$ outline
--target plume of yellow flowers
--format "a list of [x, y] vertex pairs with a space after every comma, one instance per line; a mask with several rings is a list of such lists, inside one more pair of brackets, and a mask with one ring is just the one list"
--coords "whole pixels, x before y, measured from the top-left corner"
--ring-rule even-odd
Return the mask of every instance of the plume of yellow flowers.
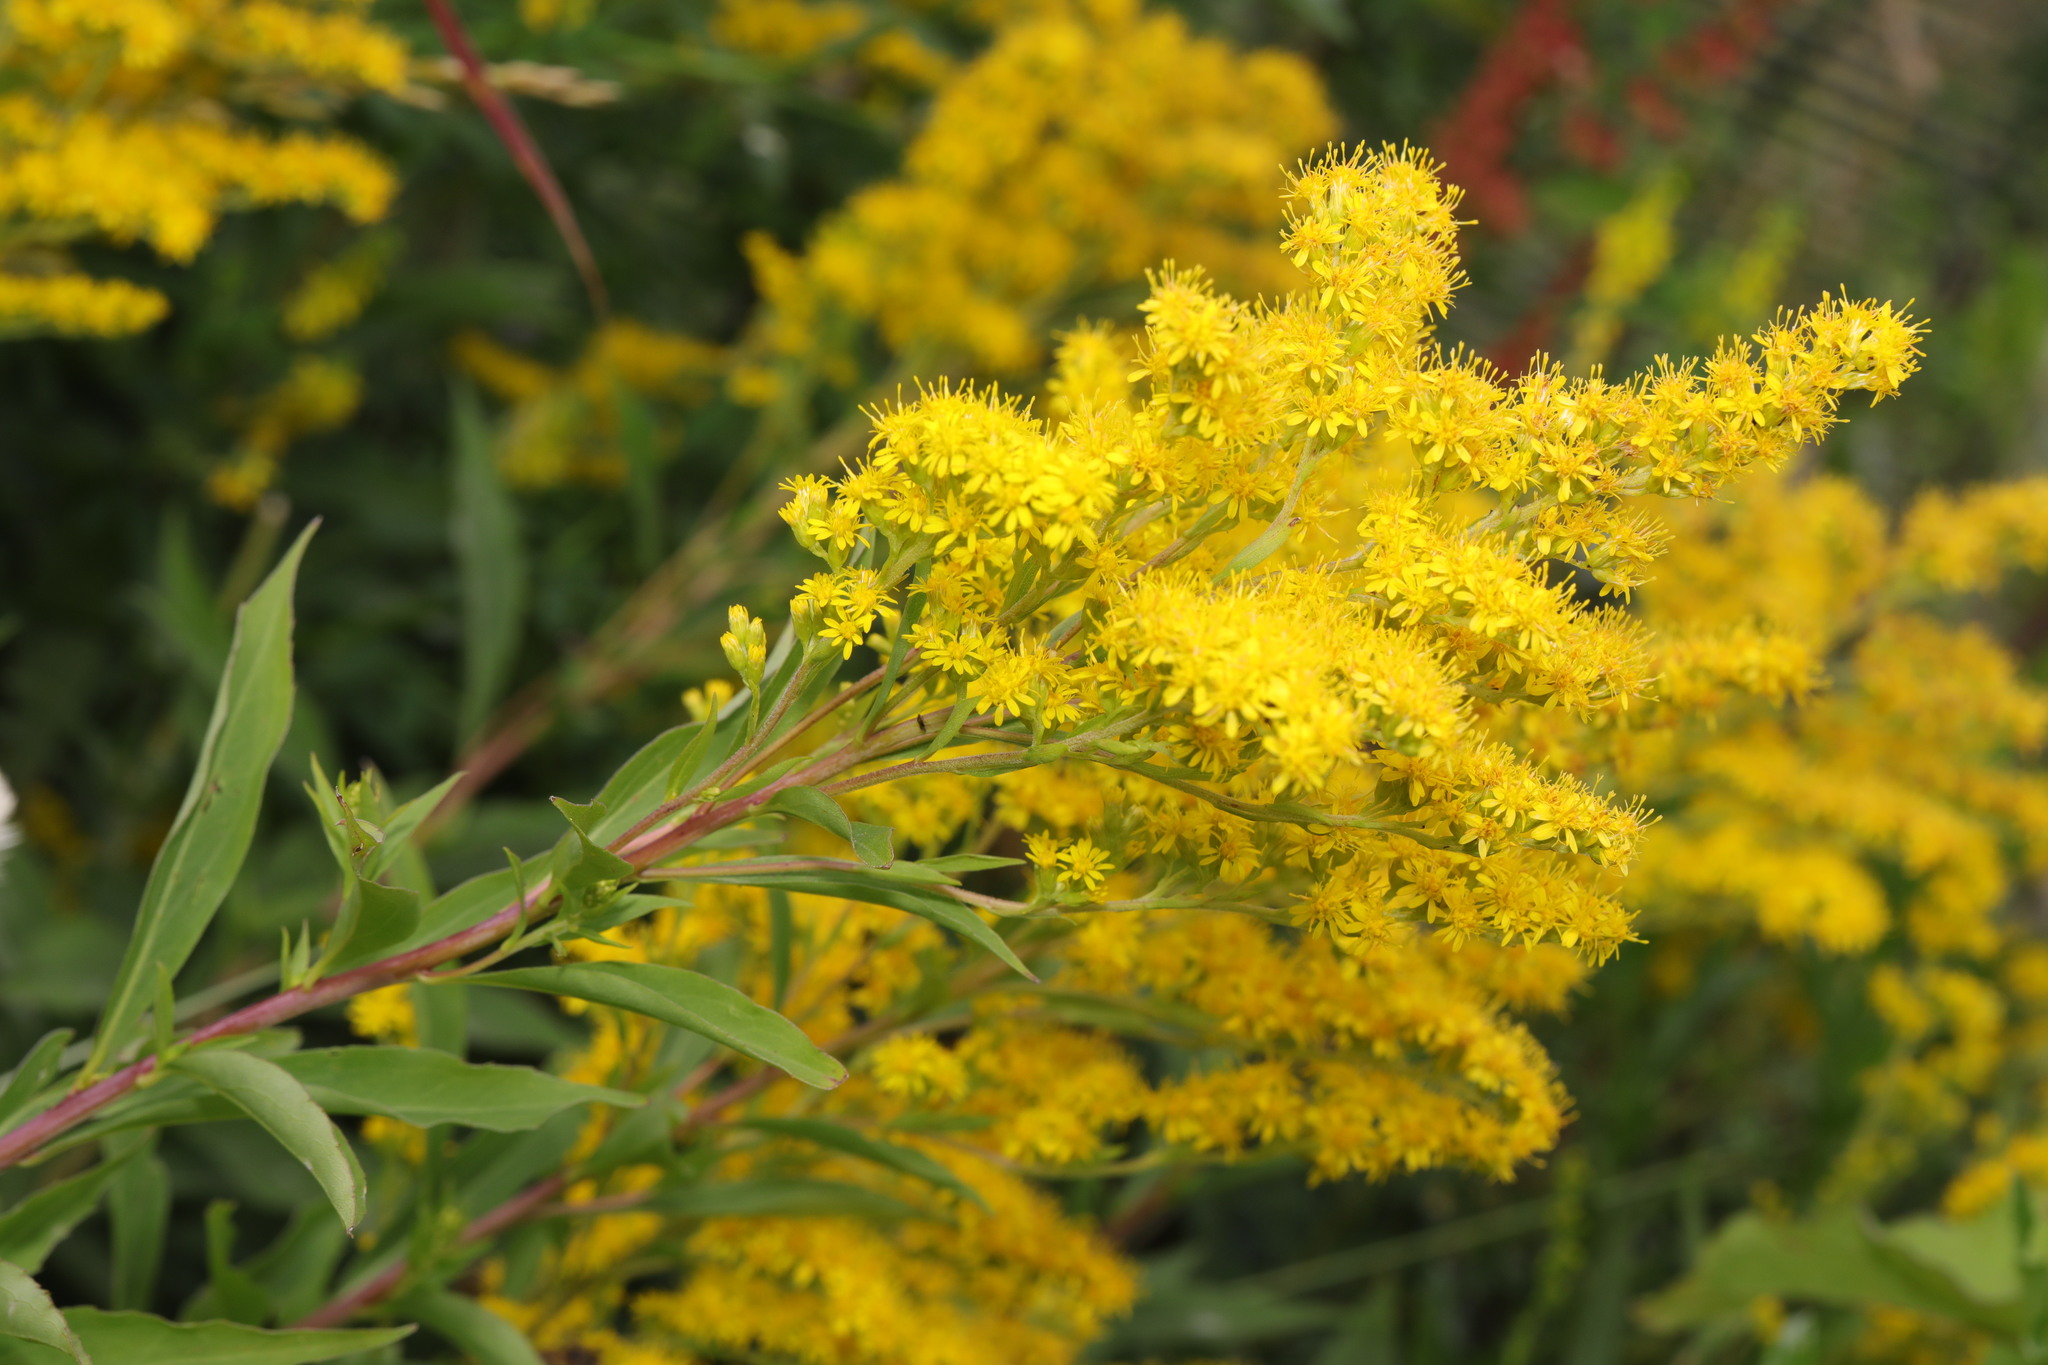
[[[1101, 330], [1070, 334], [1053, 381], [1063, 415], [1050, 426], [991, 389], [941, 385], [875, 411], [868, 456], [836, 478], [793, 478], [783, 518], [817, 561], [779, 634], [737, 607], [723, 646], [740, 680], [696, 695], [702, 734], [737, 729], [746, 747], [676, 797], [711, 812], [770, 793], [795, 826], [757, 815], [655, 871], [682, 902], [567, 949], [589, 959], [728, 964], [740, 986], [852, 1061], [853, 1079], [830, 1093], [681, 1056], [645, 1021], [598, 1007], [574, 1078], [622, 1085], [675, 1074], [697, 1169], [728, 1193], [685, 1215], [633, 1205], [660, 1169], [620, 1163], [568, 1190], [592, 1211], [533, 1262], [488, 1265], [488, 1301], [542, 1346], [622, 1362], [755, 1352], [808, 1362], [1066, 1362], [1134, 1296], [1134, 1275], [1099, 1232], [1060, 1212], [1032, 1181], [1291, 1153], [1322, 1179], [1463, 1164], [1502, 1177], [1554, 1144], [1569, 1102], [1520, 1014], [1552, 1010], [1633, 932], [1618, 886], [1649, 825], [1642, 803], [1571, 774], [1614, 736], [1713, 707], [1807, 691], [1813, 663], [1759, 625], [1656, 634], [1563, 571], [1627, 595], [1669, 538], [1641, 501], [1707, 495], [1825, 435], [1846, 392], [1888, 396], [1915, 367], [1917, 327], [1887, 306], [1833, 299], [1693, 362], [1618, 381], [1541, 368], [1512, 381], [1430, 341], [1457, 283], [1455, 194], [1421, 153], [1392, 149], [1322, 157], [1290, 179], [1284, 248], [1295, 286], [1270, 305], [1237, 302], [1192, 268], [1156, 274], [1137, 356], [1107, 367]], [[672, 1288], [636, 1291], [609, 1267], [673, 1266]], [[618, 1131], [596, 1118], [576, 1151], [617, 1151]], [[888, 1161], [820, 1131], [887, 1140]]]
[[2048, 951], [2003, 914], [2019, 886], [2048, 869], [2048, 783], [2035, 764], [2048, 733], [2048, 696], [1982, 621], [1971, 600], [2016, 572], [2048, 569], [2048, 481], [2037, 477], [1956, 493], [1933, 490], [1910, 504], [1894, 529], [1882, 509], [1842, 478], [1768, 476], [1749, 483], [1739, 504], [1702, 504], [1680, 512], [1672, 557], [1640, 603], [1643, 621], [1661, 637], [1663, 713], [1622, 730], [1537, 739], [1603, 766], [1654, 803], [1664, 818], [1647, 836], [1626, 893], [1674, 959], [1696, 950], [1683, 933], [1747, 922], [1767, 941], [1871, 960], [1867, 1000], [1894, 1042], [1889, 1055], [1863, 1076], [1864, 1112], [1827, 1185], [1831, 1197], [1866, 1197], [1910, 1173], [1929, 1148], [1964, 1133], [1976, 1117], [1985, 1157], [1960, 1174], [1948, 1198], [1952, 1213], [1970, 1214], [2005, 1196], [2015, 1171], [2044, 1181], [2037, 1065], [2048, 1003]]
[[820, 226], [800, 257], [759, 234], [746, 247], [764, 303], [734, 382], [737, 395], [767, 403], [801, 370], [842, 385], [852, 381], [854, 342], [870, 326], [893, 352], [959, 357], [977, 371], [1009, 373], [1039, 365], [1049, 310], [1091, 288], [1130, 281], [1163, 256], [1203, 261], [1230, 282], [1255, 290], [1285, 287], [1270, 252], [1253, 237], [1271, 221], [1276, 164], [1330, 135], [1335, 125], [1313, 71], [1297, 57], [1275, 51], [1239, 53], [1221, 41], [1193, 36], [1178, 14], [1147, 10], [1136, 0], [1087, 0], [1069, 5], [1019, 6], [1003, 20], [987, 50], [945, 78], [897, 177], [864, 189]]
[[66, 243], [89, 239], [145, 244], [173, 263], [192, 260], [224, 211], [286, 203], [329, 203], [360, 223], [382, 216], [396, 186], [384, 161], [350, 137], [307, 126], [359, 92], [397, 90], [406, 80], [406, 50], [397, 37], [366, 19], [360, 0], [328, 5], [292, 0], [8, 0], [0, 10], [0, 215], [0, 331], [117, 335], [147, 328], [168, 309], [162, 293], [130, 282], [86, 275], [65, 254]]

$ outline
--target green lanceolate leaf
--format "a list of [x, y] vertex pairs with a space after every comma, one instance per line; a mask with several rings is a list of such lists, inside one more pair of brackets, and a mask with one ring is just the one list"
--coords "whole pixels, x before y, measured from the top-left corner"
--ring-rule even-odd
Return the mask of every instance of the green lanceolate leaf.
[[0, 1259], [0, 1335], [49, 1347], [81, 1365], [95, 1365], [68, 1324], [45, 1291], [21, 1267]]
[[463, 630], [463, 683], [458, 711], [458, 734], [465, 739], [479, 731], [510, 679], [526, 609], [527, 564], [519, 530], [517, 508], [498, 471], [487, 424], [474, 390], [462, 383], [453, 395], [454, 487], [450, 534], [459, 573]]
[[233, 642], [190, 786], [149, 874], [131, 937], [101, 1019], [86, 1073], [97, 1076], [130, 1041], [151, 1003], [159, 966], [175, 977], [226, 897], [250, 847], [268, 771], [290, 725], [294, 690], [291, 653], [293, 621], [292, 598], [297, 570], [313, 528], [309, 526], [238, 613]]
[[563, 917], [572, 922], [601, 907], [617, 889], [616, 884], [633, 876], [635, 871], [630, 863], [594, 843], [579, 829], [572, 829], [556, 848], [549, 865], [553, 885], [561, 893]]
[[267, 1330], [225, 1322], [175, 1323], [140, 1312], [107, 1312], [91, 1308], [72, 1308], [63, 1313], [71, 1328], [98, 1365], [310, 1365], [381, 1348], [410, 1336], [413, 1327], [363, 1330]]
[[607, 809], [600, 799], [581, 806], [559, 797], [550, 797], [550, 801], [575, 828], [588, 836], [607, 813]]
[[[509, 905], [518, 894], [517, 880], [510, 868], [472, 878], [446, 892], [422, 908], [416, 929], [401, 942], [384, 949], [380, 956], [395, 956], [472, 927]], [[376, 959], [352, 946], [337, 957], [327, 970], [331, 973], [349, 970]]]
[[909, 883], [897, 875], [905, 864], [883, 876], [869, 875], [849, 864], [846, 872], [748, 870], [746, 863], [706, 866], [703, 876], [693, 876], [691, 880], [733, 885], [755, 885], [861, 901], [899, 909], [947, 928], [986, 949], [1007, 965], [1034, 982], [1038, 979], [1023, 963], [1000, 935], [964, 904], [940, 892]]
[[930, 1217], [928, 1213], [894, 1197], [860, 1186], [838, 1182], [793, 1178], [716, 1182], [653, 1193], [645, 1206], [648, 1210], [683, 1218], [746, 1217], [861, 1217], [884, 1220]]
[[171, 1205], [171, 1193], [167, 1166], [155, 1153], [153, 1139], [140, 1139], [143, 1150], [120, 1166], [106, 1193], [112, 1246], [112, 1305], [118, 1309], [138, 1308], [153, 1298], [161, 1265]]
[[17, 1066], [0, 1094], [0, 1130], [4, 1130], [17, 1116], [21, 1116], [59, 1070], [63, 1053], [74, 1035], [71, 1029], [56, 1029], [42, 1036]]
[[[1863, 1214], [1852, 1208], [1832, 1208], [1795, 1222], [1777, 1222], [1746, 1212], [1729, 1219], [1701, 1251], [1685, 1278], [1641, 1303], [1642, 1320], [1659, 1332], [1693, 1328], [1740, 1315], [1760, 1295], [1842, 1306], [1886, 1305], [1996, 1333], [2011, 1334], [2021, 1323], [2017, 1277], [2002, 1264], [1991, 1266], [1994, 1289], [2007, 1289], [2013, 1297], [1987, 1301], [1966, 1286], [1984, 1278], [1984, 1271], [1971, 1263], [1992, 1257], [1955, 1257], [1953, 1248], [1910, 1235], [1902, 1240], [1874, 1231]], [[1981, 1233], [2012, 1248], [2012, 1234], [1993, 1220], [1984, 1220]], [[1962, 1273], [1941, 1264], [1944, 1260], [1958, 1262]]]
[[345, 1138], [309, 1095], [304, 1085], [278, 1064], [243, 1052], [212, 1048], [186, 1054], [170, 1064], [172, 1069], [196, 1078], [233, 1103], [265, 1129], [308, 1168], [346, 1226], [351, 1232], [363, 1215], [364, 1192]]
[[774, 1135], [800, 1139], [895, 1170], [952, 1192], [982, 1207], [986, 1206], [980, 1195], [927, 1153], [900, 1144], [879, 1140], [839, 1123], [816, 1119], [749, 1119], [738, 1125]]
[[663, 521], [658, 473], [658, 452], [654, 416], [647, 403], [623, 382], [615, 381], [611, 390], [618, 423], [619, 448], [625, 459], [635, 561], [641, 574], [653, 572], [661, 553], [661, 528]]
[[642, 747], [615, 772], [592, 802], [603, 807], [606, 814], [588, 830], [594, 840], [604, 844], [618, 837], [662, 803], [666, 796], [665, 789], [669, 772], [705, 731], [701, 724], [686, 724], [664, 731]]
[[593, 1102], [634, 1109], [645, 1103], [644, 1097], [628, 1092], [572, 1082], [528, 1067], [469, 1063], [441, 1051], [400, 1047], [354, 1046], [299, 1052], [281, 1060], [278, 1065], [298, 1080], [317, 1104], [330, 1113], [385, 1115], [423, 1128], [449, 1122], [503, 1133], [533, 1129], [567, 1107]]
[[383, 824], [383, 841], [370, 856], [364, 874], [372, 879], [379, 877], [394, 864], [417, 829], [437, 808], [465, 774], [458, 772], [449, 776], [430, 790], [400, 806]]
[[794, 1078], [820, 1088], [833, 1088], [845, 1079], [845, 1067], [814, 1044], [796, 1025], [736, 990], [706, 976], [680, 968], [628, 962], [608, 962], [514, 969], [470, 977], [470, 984], [509, 987], [578, 998], [639, 1013], [710, 1038], [748, 1056], [778, 1067]]
[[880, 869], [888, 869], [894, 863], [893, 832], [885, 827], [852, 821], [834, 798], [815, 788], [798, 786], [783, 789], [762, 808], [768, 811], [780, 811], [805, 820], [847, 840], [863, 865]]
[[32, 1274], [40, 1270], [51, 1250], [97, 1207], [108, 1185], [135, 1153], [131, 1152], [103, 1162], [93, 1168], [33, 1194], [0, 1217], [0, 1258]]
[[205, 1311], [208, 1316], [223, 1316], [233, 1321], [261, 1327], [268, 1310], [267, 1296], [251, 1277], [233, 1263], [235, 1203], [217, 1199], [208, 1204], [205, 1216], [208, 1273], [209, 1279], [205, 1294], [210, 1301]]
[[901, 871], [905, 867], [913, 867], [942, 874], [949, 878], [969, 873], [1024, 865], [1021, 859], [979, 854], [955, 854], [924, 859], [914, 864], [904, 864], [893, 870]]
[[416, 1319], [480, 1365], [546, 1365], [541, 1356], [513, 1324], [474, 1300], [440, 1290], [421, 1290], [405, 1297], [397, 1305], [399, 1311]]
[[742, 739], [744, 726], [722, 725], [720, 712], [713, 710], [697, 725], [690, 741], [676, 756], [666, 771], [661, 792], [662, 801], [673, 800], [686, 791], [693, 790], [701, 775], [707, 778], [729, 757]]
[[770, 947], [773, 1005], [779, 1011], [784, 1005], [791, 971], [794, 930], [793, 909], [788, 893], [778, 888], [768, 890], [771, 932]]
[[408, 988], [409, 997], [414, 1008], [419, 1046], [461, 1058], [467, 1056], [469, 1021], [468, 998], [465, 988], [458, 982], [431, 983], [415, 981]]
[[411, 937], [421, 921], [420, 896], [414, 891], [382, 885], [359, 876], [353, 878], [328, 943], [314, 972], [314, 977], [325, 975], [334, 963], [345, 959], [355, 961], [375, 960]]

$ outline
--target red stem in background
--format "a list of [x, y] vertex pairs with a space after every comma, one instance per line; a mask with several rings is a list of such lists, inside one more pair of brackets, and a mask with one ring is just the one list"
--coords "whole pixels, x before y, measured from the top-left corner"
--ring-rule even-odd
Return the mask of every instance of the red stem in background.
[[450, 0], [423, 0], [445, 46], [462, 71], [465, 88], [547, 210], [578, 271], [596, 314], [603, 319], [609, 312], [608, 295], [593, 256], [570, 203], [548, 163], [513, 106], [490, 82], [486, 66]]

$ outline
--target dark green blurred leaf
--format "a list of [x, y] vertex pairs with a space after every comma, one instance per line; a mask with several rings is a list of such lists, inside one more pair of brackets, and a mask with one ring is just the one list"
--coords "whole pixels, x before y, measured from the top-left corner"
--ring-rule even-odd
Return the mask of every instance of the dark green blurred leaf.
[[476, 735], [509, 682], [525, 618], [528, 570], [514, 503], [501, 478], [481, 405], [473, 389], [464, 380], [455, 386], [452, 403], [454, 494], [450, 533], [460, 579], [463, 629], [463, 682], [457, 720], [458, 738]]
[[31, 1103], [57, 1072], [64, 1051], [73, 1037], [73, 1029], [63, 1028], [50, 1031], [42, 1036], [17, 1065], [0, 1095], [0, 1130], [4, 1130], [19, 1115], [23, 1115]]
[[981, 1196], [930, 1155], [910, 1147], [873, 1138], [843, 1124], [821, 1119], [758, 1118], [744, 1120], [740, 1126], [782, 1137], [795, 1138], [866, 1160], [927, 1182], [986, 1209]]
[[414, 1318], [431, 1331], [439, 1335], [480, 1365], [546, 1365], [541, 1356], [513, 1324], [474, 1300], [444, 1291], [424, 1290], [409, 1294], [397, 1306], [400, 1312]]
[[856, 1217], [889, 1221], [932, 1216], [898, 1199], [864, 1187], [837, 1182], [803, 1179], [761, 1179], [711, 1183], [653, 1193], [644, 1207], [651, 1211], [684, 1218], [702, 1219], [725, 1217]]
[[51, 1250], [97, 1207], [110, 1182], [137, 1153], [133, 1151], [105, 1160], [83, 1173], [36, 1192], [0, 1217], [0, 1258], [32, 1275], [39, 1271]]
[[112, 1246], [112, 1280], [110, 1302], [117, 1309], [143, 1309], [152, 1299], [160, 1272], [171, 1207], [171, 1194], [168, 1169], [155, 1150], [153, 1139], [143, 1139], [145, 1149], [121, 1166], [108, 1189], [107, 1200]]
[[84, 1307], [64, 1310], [69, 1324], [98, 1365], [116, 1362], [120, 1365], [308, 1365], [374, 1349], [404, 1339], [414, 1331], [410, 1326], [384, 1329], [279, 1331], [221, 1322], [173, 1323], [142, 1313], [105, 1311]]

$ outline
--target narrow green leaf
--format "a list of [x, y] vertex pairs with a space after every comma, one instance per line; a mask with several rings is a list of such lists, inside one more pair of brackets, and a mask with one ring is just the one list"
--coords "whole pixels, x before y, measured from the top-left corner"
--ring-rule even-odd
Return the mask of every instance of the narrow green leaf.
[[708, 866], [703, 876], [693, 876], [691, 881], [784, 888], [790, 891], [844, 898], [899, 909], [942, 926], [986, 949], [1031, 981], [1039, 980], [1020, 960], [1002, 936], [966, 906], [946, 895], [904, 882], [869, 874], [850, 864], [848, 873], [796, 871], [746, 871], [744, 863]]
[[450, 1122], [503, 1133], [534, 1128], [567, 1107], [593, 1102], [634, 1109], [645, 1103], [644, 1097], [629, 1092], [568, 1081], [525, 1066], [469, 1063], [438, 1050], [375, 1046], [352, 1046], [299, 1052], [280, 1060], [278, 1065], [302, 1083], [313, 1100], [330, 1113], [385, 1115], [423, 1128]]
[[97, 1207], [109, 1183], [132, 1156], [133, 1152], [104, 1161], [87, 1171], [32, 1194], [0, 1218], [0, 1259], [12, 1263], [31, 1275], [39, 1271], [52, 1249]]
[[100, 1022], [86, 1072], [97, 1076], [131, 1040], [150, 1002], [159, 965], [175, 977], [221, 905], [250, 848], [268, 771], [290, 725], [294, 690], [291, 655], [293, 621], [292, 596], [298, 567], [314, 528], [310, 525], [238, 613], [234, 639], [191, 783], [147, 880], [133, 931]]
[[397, 1303], [400, 1313], [416, 1318], [423, 1325], [455, 1346], [479, 1365], [546, 1365], [542, 1358], [517, 1327], [477, 1301], [441, 1290], [418, 1290]]
[[1256, 567], [1280, 549], [1290, 539], [1295, 523], [1294, 512], [1307, 479], [1321, 459], [1321, 452], [1311, 450], [1304, 453], [1289, 491], [1269, 525], [1214, 576], [1212, 581], [1219, 584], [1232, 575]]
[[409, 940], [421, 921], [421, 905], [418, 893], [406, 889], [386, 886], [358, 877], [351, 886], [350, 897], [354, 911], [346, 925], [337, 920], [336, 941], [329, 945], [326, 956], [338, 961], [345, 953], [353, 958], [374, 959], [387, 954], [394, 947]]
[[980, 1195], [927, 1153], [903, 1145], [876, 1139], [842, 1124], [820, 1119], [745, 1119], [738, 1125], [779, 1136], [795, 1138], [866, 1160], [924, 1181], [986, 1208]]
[[[1699, 1327], [1742, 1312], [1759, 1294], [1843, 1306], [1886, 1305], [1999, 1333], [2010, 1333], [2020, 1324], [2022, 1311], [2017, 1299], [1985, 1304], [1956, 1286], [1953, 1275], [1932, 1264], [1912, 1266], [1904, 1247], [1885, 1247], [1869, 1233], [1865, 1214], [1842, 1206], [1790, 1223], [1767, 1220], [1753, 1213], [1736, 1214], [1718, 1229], [1683, 1280], [1640, 1302], [1640, 1318], [1654, 1330], [1667, 1332]], [[2011, 1229], [2000, 1220], [1984, 1220], [1984, 1234], [2013, 1245]]]
[[429, 983], [415, 980], [408, 988], [409, 997], [414, 1007], [420, 1046], [461, 1058], [466, 1057], [468, 1048], [468, 996], [461, 982]]
[[[204, 1293], [208, 1301], [206, 1311], [247, 1325], [262, 1326], [268, 1310], [267, 1297], [253, 1279], [233, 1263], [235, 1203], [224, 1199], [210, 1201], [205, 1213], [206, 1252], [209, 1281]], [[186, 1316], [195, 1315], [188, 1309]]]
[[798, 817], [848, 841], [863, 865], [882, 869], [888, 869], [894, 862], [893, 831], [885, 827], [852, 821], [835, 799], [815, 787], [797, 786], [784, 789], [762, 807], [766, 811], [778, 811]]
[[[711, 750], [720, 727], [720, 716], [714, 710], [697, 728], [696, 733], [687, 746], [679, 752], [665, 776], [663, 791], [663, 800], [673, 800], [691, 785], [699, 771], [704, 768], [707, 755]], [[737, 729], [730, 732], [731, 741], [736, 743], [741, 735]]]
[[598, 934], [643, 917], [663, 908], [688, 908], [692, 902], [674, 897], [637, 893], [626, 893], [613, 898], [603, 911], [588, 916], [578, 921], [579, 928]]
[[[514, 872], [509, 868], [470, 879], [442, 894], [422, 909], [417, 927], [403, 942], [389, 946], [381, 956], [396, 956], [478, 924], [510, 904], [518, 893]], [[375, 959], [353, 947], [342, 954], [328, 967], [330, 973], [350, 970]]]
[[452, 397], [453, 467], [453, 511], [450, 533], [459, 576], [463, 627], [463, 683], [458, 711], [458, 735], [465, 740], [478, 732], [510, 680], [526, 609], [527, 567], [515, 504], [500, 475], [485, 418], [473, 388], [459, 382]]
[[904, 595], [904, 605], [881, 681], [861, 723], [863, 733], [870, 731], [886, 713], [909, 650], [909, 642], [927, 601], [927, 595], [924, 589], [924, 574], [920, 571], [910, 588]]
[[352, 1231], [363, 1215], [364, 1192], [356, 1178], [353, 1159], [342, 1134], [309, 1095], [303, 1084], [278, 1064], [243, 1052], [211, 1048], [183, 1055], [171, 1064], [172, 1069], [195, 1077], [243, 1110], [306, 1166], [334, 1206], [345, 1227]]
[[932, 742], [920, 757], [928, 762], [953, 745], [965, 722], [974, 709], [974, 700], [962, 682], [959, 696]]
[[456, 772], [423, 794], [403, 804], [383, 823], [383, 841], [371, 855], [365, 869], [366, 876], [374, 880], [390, 869], [420, 825], [433, 813], [463, 776], [463, 772]]
[[267, 1330], [226, 1322], [174, 1323], [144, 1313], [112, 1312], [85, 1307], [65, 1310], [64, 1317], [98, 1365], [309, 1365], [377, 1349], [403, 1339], [413, 1332], [412, 1326], [364, 1330]]
[[175, 993], [170, 972], [161, 964], [156, 966], [156, 981], [151, 1017], [155, 1053], [160, 1057], [168, 1057], [173, 1051], [176, 1028]]
[[662, 510], [657, 472], [658, 457], [654, 417], [646, 402], [623, 382], [615, 382], [612, 391], [618, 419], [619, 447], [626, 460], [626, 482], [635, 561], [642, 575], [653, 572], [661, 553]]
[[275, 1320], [294, 1323], [319, 1307], [326, 1300], [333, 1275], [348, 1247], [348, 1236], [329, 1216], [323, 1202], [309, 1202], [298, 1208], [286, 1229], [262, 1251], [244, 1263], [243, 1268], [269, 1297]]
[[858, 859], [868, 867], [887, 870], [894, 864], [893, 830], [887, 827], [853, 821], [851, 825], [851, 845]]
[[716, 1182], [653, 1193], [645, 1206], [650, 1211], [683, 1218], [750, 1217], [862, 1217], [880, 1220], [928, 1218], [933, 1215], [904, 1201], [864, 1187], [838, 1182], [795, 1178]]
[[956, 854], [919, 860], [916, 864], [901, 864], [894, 870], [901, 871], [908, 865], [954, 877], [963, 874], [1023, 865], [1020, 859], [977, 854]]
[[765, 811], [778, 811], [793, 815], [848, 841], [852, 838], [852, 823], [842, 807], [831, 797], [817, 788], [805, 786], [792, 786], [779, 792], [761, 808]]
[[160, 1271], [171, 1205], [171, 1193], [167, 1166], [154, 1150], [153, 1139], [143, 1139], [144, 1151], [121, 1165], [106, 1193], [112, 1245], [111, 1302], [118, 1309], [140, 1308], [152, 1301]]
[[52, 1348], [81, 1365], [95, 1365], [49, 1296], [24, 1269], [0, 1259], [0, 1336], [28, 1341]]
[[782, 1069], [796, 1079], [821, 1088], [833, 1088], [846, 1078], [845, 1068], [816, 1046], [796, 1025], [738, 991], [711, 978], [685, 969], [640, 963], [606, 962], [506, 970], [472, 977], [469, 983], [538, 991], [587, 1000], [639, 1013], [713, 1039], [746, 1055]]
[[22, 1114], [59, 1070], [63, 1053], [73, 1037], [73, 1029], [61, 1028], [45, 1034], [30, 1050], [14, 1070], [0, 1094], [0, 1130], [4, 1130], [17, 1116]]
[[771, 1003], [778, 1011], [783, 1007], [791, 972], [793, 929], [793, 907], [787, 892], [779, 888], [769, 888], [768, 893], [771, 932], [770, 947], [773, 998]]
[[704, 727], [694, 723], [676, 726], [662, 732], [634, 753], [607, 781], [592, 802], [603, 806], [608, 814], [589, 831], [595, 842], [610, 843], [666, 799], [664, 791], [670, 769], [701, 735]]
[[549, 797], [550, 801], [577, 830], [588, 836], [605, 817], [607, 811], [602, 801], [596, 800], [584, 806], [569, 802], [560, 797]]
[[325, 841], [344, 876], [353, 875], [354, 867], [349, 838], [345, 828], [348, 821], [336, 794], [334, 784], [324, 770], [316, 753], [308, 757], [313, 779], [303, 787], [315, 806]]
[[614, 883], [634, 877], [634, 869], [630, 863], [594, 843], [580, 830], [572, 829], [557, 846], [550, 860], [549, 869], [553, 884], [561, 893], [565, 912], [571, 915], [591, 907], [588, 897], [602, 883]]

